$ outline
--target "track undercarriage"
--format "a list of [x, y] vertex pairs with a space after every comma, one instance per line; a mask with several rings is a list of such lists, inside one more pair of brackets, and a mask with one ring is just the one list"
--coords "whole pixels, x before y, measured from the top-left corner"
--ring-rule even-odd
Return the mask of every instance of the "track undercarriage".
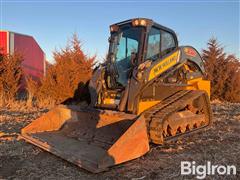
[[183, 135], [190, 134], [195, 131], [203, 128], [211, 124], [212, 118], [209, 101], [208, 97], [204, 91], [198, 91], [184, 90], [178, 92], [164, 101], [151, 108], [146, 112], [144, 114], [148, 127], [149, 137], [152, 142], [156, 144], [161, 144], [165, 141], [167, 141], [179, 136]]

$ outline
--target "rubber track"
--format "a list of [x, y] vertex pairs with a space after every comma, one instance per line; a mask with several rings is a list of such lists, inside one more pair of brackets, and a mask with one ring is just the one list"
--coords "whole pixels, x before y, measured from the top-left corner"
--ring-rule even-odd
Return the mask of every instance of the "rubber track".
[[203, 91], [183, 90], [176, 93], [170, 97], [165, 100], [154, 106], [144, 113], [144, 117], [146, 118], [146, 123], [148, 128], [149, 136], [150, 139], [153, 143], [158, 144], [162, 144], [163, 142], [175, 140], [177, 138], [181, 136], [185, 136], [204, 128], [209, 125], [212, 121], [212, 113], [210, 105], [209, 99], [206, 93], [204, 93], [204, 103], [207, 114], [205, 114], [209, 120], [209, 124], [206, 125], [180, 134], [162, 139], [162, 126], [166, 118], [173, 113], [179, 110], [182, 104], [186, 104], [187, 101], [191, 101], [191, 96], [193, 97], [199, 94], [203, 94]]

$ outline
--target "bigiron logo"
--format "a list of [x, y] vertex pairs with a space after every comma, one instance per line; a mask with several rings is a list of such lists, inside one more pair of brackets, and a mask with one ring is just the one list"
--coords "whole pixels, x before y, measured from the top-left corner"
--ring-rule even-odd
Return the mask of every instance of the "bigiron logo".
[[197, 165], [195, 161], [190, 162], [188, 161], [181, 161], [181, 175], [195, 175], [197, 179], [202, 179], [206, 178], [207, 175], [211, 176], [217, 175], [221, 175], [225, 176], [230, 175], [236, 175], [236, 166], [232, 165], [212, 165], [210, 161], [207, 161], [206, 164], [202, 165]]

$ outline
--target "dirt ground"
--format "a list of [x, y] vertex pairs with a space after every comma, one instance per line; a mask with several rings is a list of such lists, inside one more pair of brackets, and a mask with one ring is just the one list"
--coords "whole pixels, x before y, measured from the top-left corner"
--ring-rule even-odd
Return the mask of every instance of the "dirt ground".
[[240, 179], [240, 104], [236, 104], [215, 102], [211, 105], [214, 113], [214, 121], [212, 126], [204, 131], [195, 134], [183, 139], [180, 139], [176, 142], [170, 143], [163, 146], [158, 146], [152, 145], [151, 151], [144, 156], [138, 159], [113, 167], [109, 171], [98, 174], [92, 174], [38, 148], [22, 140], [18, 140], [18, 133], [20, 133], [20, 129], [45, 112], [45, 110], [34, 109], [30, 110], [14, 110], [0, 109], [0, 179], [131, 179], [135, 180], [140, 179], [190, 179], [196, 176], [180, 176], [180, 165], [181, 161], [196, 161], [196, 164], [204, 164], [210, 160], [212, 164], [231, 165], [237, 166], [237, 176], [207, 176], [207, 179]]

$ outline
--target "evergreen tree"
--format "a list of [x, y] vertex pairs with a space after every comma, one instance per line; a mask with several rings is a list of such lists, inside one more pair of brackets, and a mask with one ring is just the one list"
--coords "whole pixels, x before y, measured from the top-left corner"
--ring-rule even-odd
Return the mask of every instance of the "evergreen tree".
[[37, 94], [37, 99], [41, 101], [50, 101], [58, 104], [64, 101], [69, 98], [73, 97], [75, 92], [79, 85], [85, 83], [90, 79], [92, 71], [92, 67], [95, 59], [95, 57], [88, 57], [82, 50], [81, 44], [78, 38], [77, 34], [74, 34], [69, 44], [67, 44], [65, 48], [60, 49], [60, 51], [56, 50], [53, 54], [55, 62], [52, 66], [48, 68], [47, 75], [42, 80], [42, 84]]
[[226, 100], [234, 102], [240, 101], [240, 89], [239, 82], [236, 81], [239, 77], [240, 62], [239, 61], [234, 55], [227, 55], [224, 51], [223, 47], [219, 44], [216, 38], [211, 38], [208, 43], [208, 45], [207, 49], [204, 49], [202, 55], [205, 67], [207, 73], [207, 77], [211, 82], [211, 98], [214, 99]]
[[2, 53], [0, 63], [0, 106], [5, 106], [6, 104], [4, 103], [9, 103], [11, 106], [11, 104], [15, 99], [17, 94], [20, 87], [20, 83], [22, 76], [23, 72], [21, 66], [22, 60], [23, 60], [21, 56], [17, 54], [9, 55], [3, 55]]

